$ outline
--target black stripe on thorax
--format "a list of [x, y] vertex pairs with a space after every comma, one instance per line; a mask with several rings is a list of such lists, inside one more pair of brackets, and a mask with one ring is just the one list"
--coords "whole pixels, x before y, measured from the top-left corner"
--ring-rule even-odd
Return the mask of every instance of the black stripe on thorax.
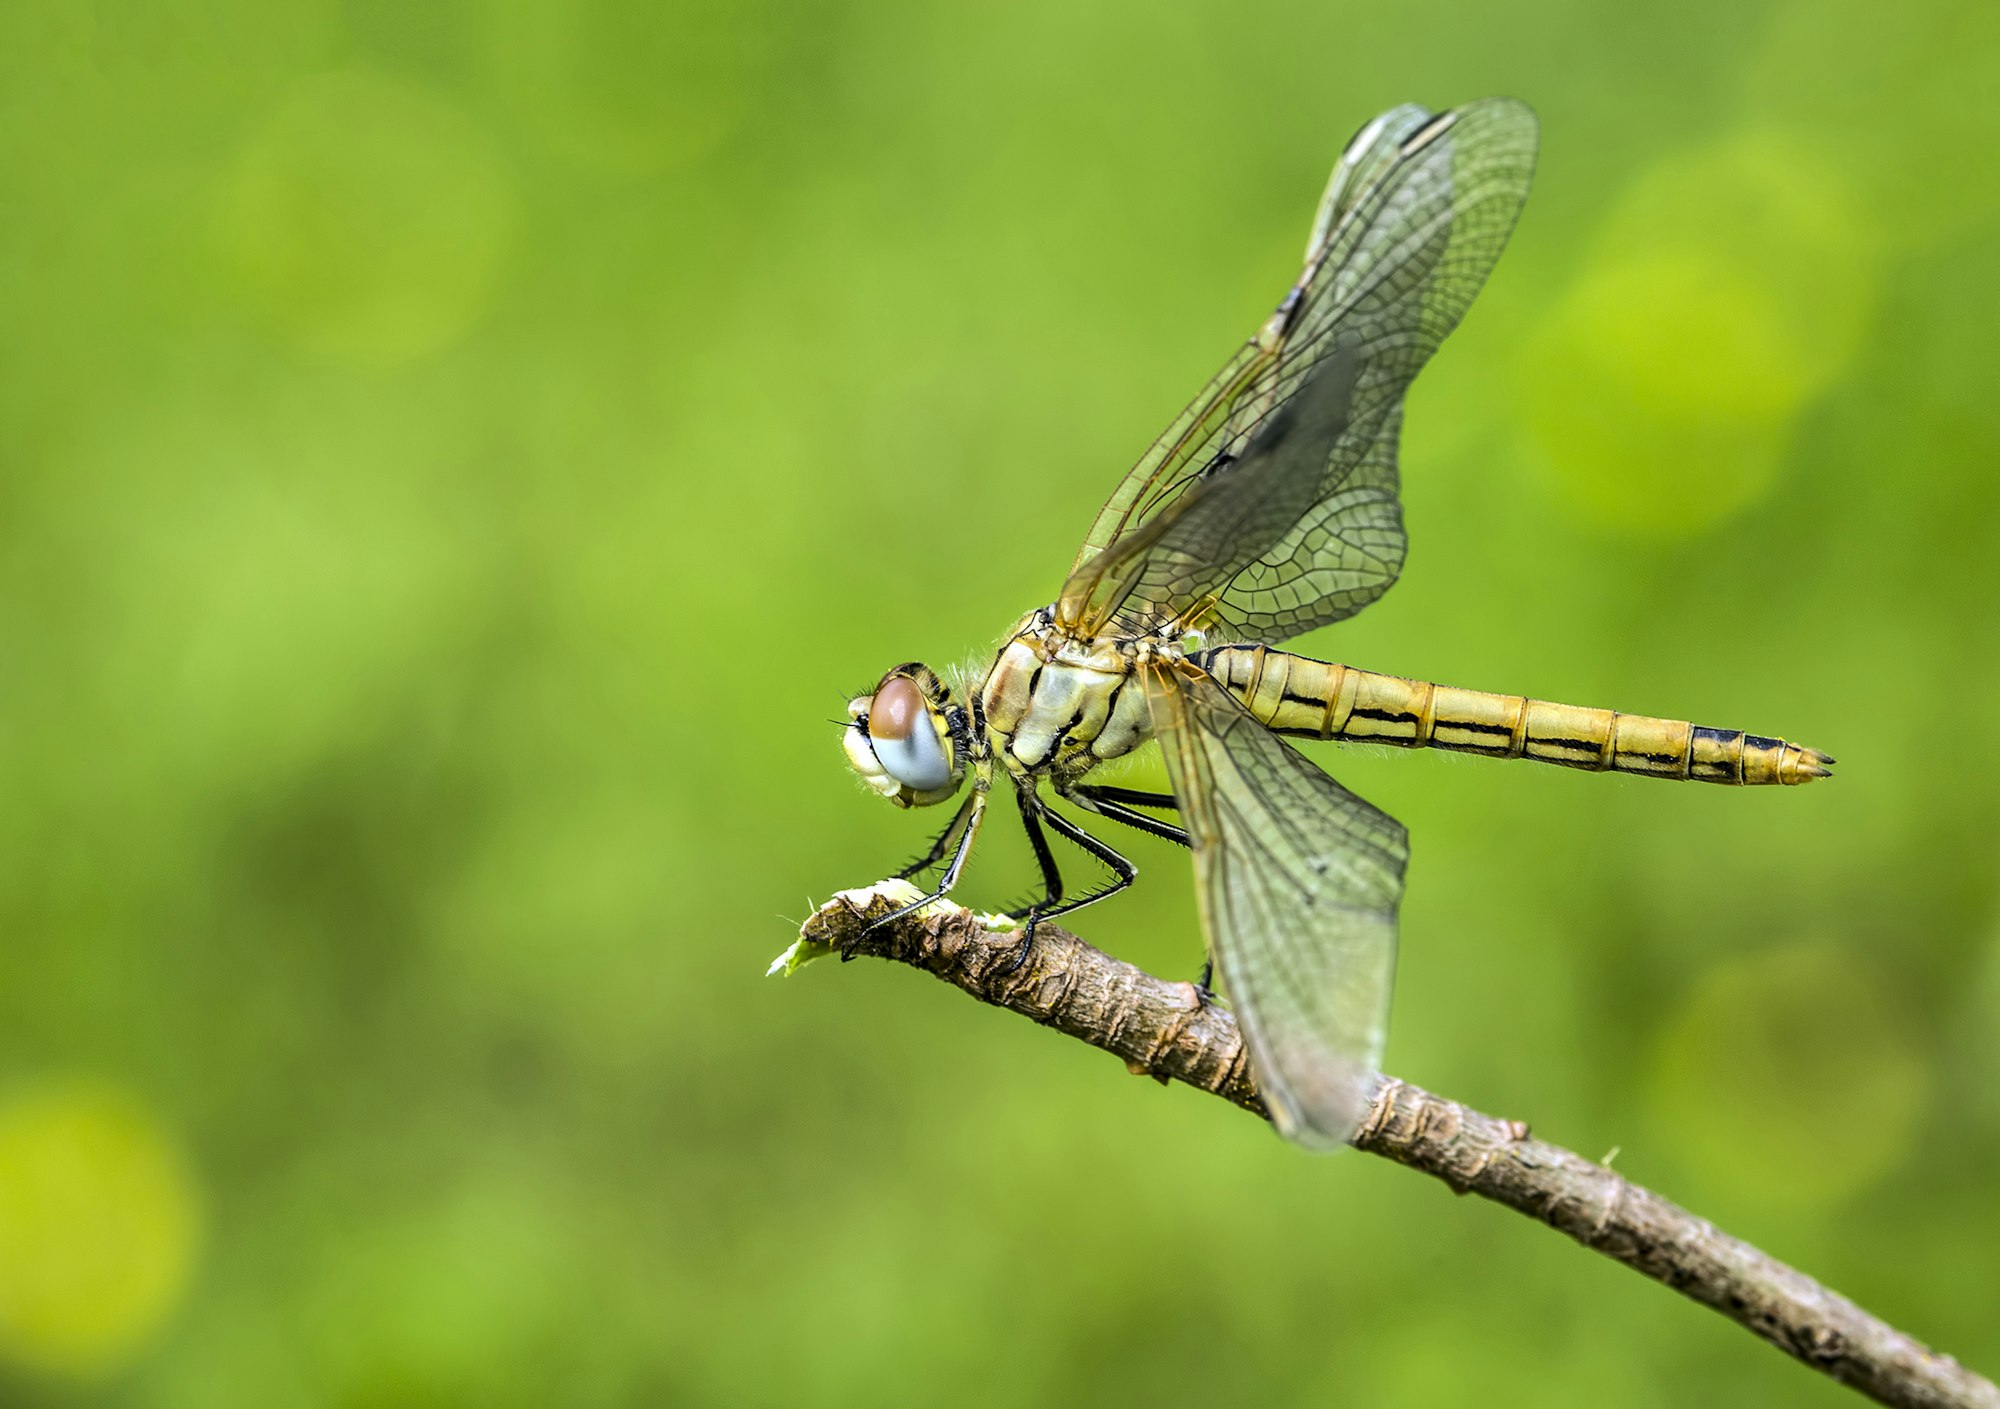
[[1119, 700], [1122, 692], [1134, 677], [1129, 671], [1121, 677], [1113, 688], [1108, 698], [1105, 714], [1104, 727], [1108, 728], [1112, 720], [1116, 717]]

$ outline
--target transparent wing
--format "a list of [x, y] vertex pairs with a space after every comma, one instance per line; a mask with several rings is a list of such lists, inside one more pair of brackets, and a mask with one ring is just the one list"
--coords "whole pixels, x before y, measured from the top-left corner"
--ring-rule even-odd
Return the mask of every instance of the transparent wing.
[[1155, 728], [1193, 849], [1198, 901], [1208, 942], [1249, 1047], [1254, 1070], [1274, 1122], [1288, 1139], [1328, 1147], [1349, 1139], [1369, 1107], [1386, 1031], [1408, 837], [1402, 825], [1346, 790], [1264, 727], [1210, 677], [1184, 662], [1172, 671], [1156, 667], [1143, 671]]
[[1489, 99], [1437, 115], [1410, 105], [1382, 115], [1355, 137], [1336, 167], [1309, 239], [1304, 272], [1273, 315], [1129, 472], [1093, 524], [1059, 602], [1058, 621], [1082, 637], [1147, 630], [1200, 615], [1212, 631], [1238, 639], [1275, 641], [1353, 614], [1393, 583], [1406, 552], [1395, 467], [1404, 395], [1411, 381], [1466, 310], [1504, 247], [1528, 190], [1537, 142], [1534, 114], [1513, 99]]

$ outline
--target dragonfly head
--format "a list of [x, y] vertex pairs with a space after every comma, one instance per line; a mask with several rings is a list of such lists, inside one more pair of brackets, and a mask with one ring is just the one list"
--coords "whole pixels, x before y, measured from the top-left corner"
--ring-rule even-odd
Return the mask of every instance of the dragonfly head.
[[888, 671], [872, 693], [848, 702], [849, 726], [843, 735], [847, 759], [866, 784], [903, 807], [926, 806], [945, 801], [957, 793], [964, 779], [971, 737], [965, 711], [939, 677], [920, 663], [906, 663]]

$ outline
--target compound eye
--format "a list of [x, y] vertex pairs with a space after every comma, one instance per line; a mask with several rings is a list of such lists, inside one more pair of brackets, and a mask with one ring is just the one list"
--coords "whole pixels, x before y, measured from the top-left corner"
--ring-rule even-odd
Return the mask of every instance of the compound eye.
[[868, 734], [881, 767], [912, 792], [934, 792], [951, 784], [951, 770], [931, 720], [929, 703], [918, 684], [904, 676], [895, 676], [881, 684], [868, 710]]

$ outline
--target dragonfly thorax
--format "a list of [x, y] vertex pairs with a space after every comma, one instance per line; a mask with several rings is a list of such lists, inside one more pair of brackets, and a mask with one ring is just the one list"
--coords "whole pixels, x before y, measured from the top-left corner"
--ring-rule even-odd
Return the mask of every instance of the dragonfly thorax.
[[1067, 787], [1100, 763], [1134, 751], [1151, 737], [1151, 714], [1138, 672], [1145, 663], [1178, 654], [1177, 644], [1145, 635], [1078, 640], [1060, 628], [1047, 608], [1026, 617], [998, 653], [979, 688], [978, 701], [988, 747], [1017, 779], [1047, 776], [1059, 787]]

